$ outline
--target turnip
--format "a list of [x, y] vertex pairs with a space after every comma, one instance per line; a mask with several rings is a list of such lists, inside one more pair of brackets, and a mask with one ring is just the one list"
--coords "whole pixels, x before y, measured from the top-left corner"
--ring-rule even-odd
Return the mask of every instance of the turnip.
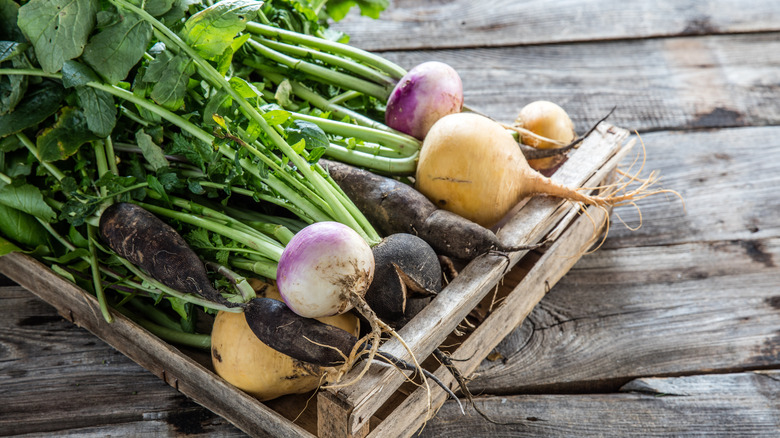
[[428, 61], [416, 66], [400, 79], [388, 99], [385, 116], [385, 125], [422, 140], [436, 121], [445, 115], [460, 112], [463, 106], [463, 88], [461, 79], [455, 70], [448, 65], [437, 61]]
[[521, 200], [528, 196], [539, 194], [555, 196], [589, 205], [608, 206], [629, 202], [650, 194], [644, 191], [654, 180], [649, 180], [639, 189], [622, 195], [602, 196], [589, 196], [578, 191], [555, 183], [535, 170], [531, 169], [512, 135], [500, 124], [483, 116], [471, 113], [459, 113], [443, 117], [431, 128], [423, 144], [416, 173], [416, 188], [441, 208], [448, 210], [487, 227], [495, 225]]
[[370, 247], [362, 237], [349, 227], [340, 223], [326, 221], [309, 225], [296, 234], [287, 245], [279, 261], [276, 281], [282, 297], [290, 309], [302, 316], [313, 318], [343, 313], [353, 308], [357, 300], [362, 300], [373, 278], [375, 268], [373, 255]]
[[[576, 137], [573, 123], [567, 112], [561, 106], [549, 101], [539, 100], [530, 103], [523, 107], [515, 121], [515, 125], [525, 131], [520, 134], [520, 138], [523, 144], [540, 149], [551, 149], [564, 146], [572, 142]], [[564, 156], [560, 155], [556, 157], [537, 159], [528, 159], [529, 166], [536, 170], [549, 169], [561, 162]]]
[[[274, 286], [254, 280], [250, 280], [260, 298], [249, 303], [244, 313], [218, 312], [212, 331], [211, 352], [213, 365], [216, 372], [228, 382], [261, 400], [268, 400], [282, 395], [307, 392], [315, 389], [321, 384], [324, 371], [336, 361], [343, 362], [344, 354], [348, 354], [357, 340], [358, 319], [349, 313], [310, 320], [303, 318], [268, 318], [269, 314], [281, 313], [263, 312], [264, 320], [257, 324], [272, 332], [273, 336], [264, 336], [264, 343], [250, 326], [249, 318], [255, 323], [258, 303], [284, 305], [277, 290]], [[307, 341], [304, 337], [313, 341], [326, 342], [335, 348], [320, 346]], [[297, 357], [300, 352], [308, 353], [303, 358]], [[339, 352], [337, 345], [342, 345], [343, 354]], [[342, 338], [347, 341], [339, 343]]]

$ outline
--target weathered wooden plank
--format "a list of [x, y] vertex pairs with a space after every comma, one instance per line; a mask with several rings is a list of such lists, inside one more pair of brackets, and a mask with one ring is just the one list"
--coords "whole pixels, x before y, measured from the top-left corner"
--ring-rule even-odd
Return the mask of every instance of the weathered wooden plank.
[[388, 52], [383, 55], [407, 68], [428, 60], [439, 60], [452, 65], [459, 73], [463, 81], [466, 104], [501, 121], [511, 122], [525, 103], [539, 99], [551, 100], [563, 106], [570, 114], [578, 130], [582, 132], [616, 105], [618, 107], [609, 122], [627, 129], [641, 131], [689, 128], [719, 128], [733, 126], [780, 124], [780, 102], [777, 98], [780, 81], [779, 59], [780, 33], [770, 33], [587, 43], [518, 47], [423, 51]]
[[19, 286], [2, 286], [0, 290], [0, 405], [0, 435], [37, 436], [117, 436], [140, 435], [157, 436], [183, 434], [190, 436], [245, 436], [242, 432], [217, 415], [195, 403], [90, 333], [59, 316], [54, 308]]
[[603, 249], [582, 259], [531, 314], [523, 325], [504, 340], [496, 350], [506, 361], [484, 361], [471, 385], [474, 390], [495, 392], [611, 390], [635, 377], [689, 374], [705, 370], [726, 371], [780, 366], [779, 299], [780, 271], [773, 262], [780, 256], [780, 237], [757, 241], [766, 258], [758, 259], [745, 254], [753, 247], [740, 241], [613, 249]]
[[[642, 221], [637, 210], [630, 207], [615, 208], [615, 216], [621, 217], [631, 228], [642, 227], [634, 232], [616, 221], [604, 248], [659, 245], [670, 245], [692, 242], [744, 241], [747, 249], [753, 240], [780, 236], [780, 198], [777, 193], [780, 182], [780, 162], [770, 157], [780, 157], [780, 126], [689, 132], [662, 132], [642, 135], [647, 151], [646, 170], [661, 169], [661, 183], [663, 187], [676, 190], [681, 194], [685, 202], [685, 210], [679, 202], [664, 196], [647, 198], [639, 203]], [[757, 248], [752, 257], [763, 257]]]
[[58, 312], [80, 326], [86, 328], [179, 391], [206, 406], [215, 413], [229, 419], [235, 425], [249, 434], [259, 436], [300, 437], [313, 436], [308, 431], [287, 420], [281, 415], [219, 378], [211, 371], [173, 346], [161, 340], [113, 310], [114, 320], [110, 325], [100, 316], [100, 309], [95, 297], [60, 277], [40, 263], [22, 253], [11, 253], [0, 257], [0, 271], [56, 308]]
[[780, 429], [780, 404], [776, 395], [780, 392], [780, 374], [777, 370], [723, 375], [702, 375], [662, 379], [654, 378], [635, 381], [625, 386], [622, 393], [615, 394], [557, 395], [527, 395], [477, 398], [478, 407], [498, 422], [515, 424], [494, 425], [487, 422], [472, 410], [464, 417], [454, 403], [447, 402], [435, 418], [429, 421], [421, 431], [420, 437], [446, 437], [501, 436], [525, 437], [604, 436], [636, 437], [661, 436], [689, 437], [698, 436], [727, 437], [741, 436], [775, 437]]
[[727, 0], [719, 0], [703, 2], [694, 0], [645, 2], [640, 0], [594, 2], [586, 0], [555, 2], [500, 0], [487, 3], [464, 0], [395, 0], [379, 20], [372, 20], [354, 13], [332, 26], [351, 35], [351, 42], [359, 47], [374, 51], [504, 46], [623, 39], [649, 38], [682, 35], [759, 32], [780, 30], [780, 14], [773, 0], [755, 0], [745, 4]]

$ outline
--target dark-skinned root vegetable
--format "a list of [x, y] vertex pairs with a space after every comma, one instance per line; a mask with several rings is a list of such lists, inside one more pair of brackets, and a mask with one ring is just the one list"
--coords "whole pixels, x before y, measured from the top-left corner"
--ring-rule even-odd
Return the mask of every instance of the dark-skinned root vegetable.
[[[392, 328], [380, 319], [363, 298], [373, 278], [375, 266], [373, 254], [369, 245], [355, 230], [341, 223], [324, 221], [311, 224], [299, 231], [287, 244], [279, 260], [276, 279], [280, 294], [293, 312], [305, 317], [316, 317], [345, 312], [353, 308], [368, 322], [371, 330], [366, 337], [371, 345], [365, 367], [352, 382], [362, 378], [377, 353], [382, 333], [389, 333], [407, 347], [405, 343]], [[345, 374], [357, 359], [358, 349], [353, 349], [339, 374]]]
[[373, 280], [365, 296], [366, 301], [379, 317], [390, 325], [407, 315], [407, 304], [413, 296], [429, 296], [437, 294], [441, 290], [442, 278], [441, 266], [437, 254], [425, 241], [414, 235], [403, 233], [397, 233], [388, 236], [372, 249], [376, 266]]
[[176, 230], [153, 214], [138, 205], [130, 203], [115, 203], [106, 208], [100, 216], [99, 231], [101, 237], [114, 252], [143, 270], [153, 278], [165, 285], [180, 292], [198, 295], [216, 303], [232, 307], [240, 306], [241, 304], [231, 303], [216, 290], [208, 277], [205, 265]]
[[390, 127], [419, 139], [423, 139], [432, 125], [440, 118], [448, 114], [460, 112], [463, 106], [463, 88], [461, 79], [455, 70], [447, 64], [436, 61], [429, 61], [417, 65], [399, 80], [388, 99], [385, 114], [385, 124]]
[[[279, 352], [298, 360], [324, 367], [337, 367], [345, 364], [354, 351], [370, 351], [374, 349], [369, 343], [360, 341], [357, 337], [342, 329], [326, 324], [315, 319], [302, 317], [291, 310], [282, 302], [269, 298], [261, 298], [252, 299], [244, 310], [244, 317], [250, 329], [260, 341]], [[458, 400], [452, 391], [441, 381], [426, 370], [394, 356], [379, 352], [373, 356], [369, 354], [368, 360], [378, 360], [397, 367], [402, 370], [420, 372], [440, 386], [454, 399]]]
[[402, 233], [416, 235], [425, 241], [439, 254], [457, 259], [470, 260], [477, 256], [493, 250], [505, 252], [509, 252], [535, 248], [537, 246], [513, 246], [502, 244], [492, 231], [449, 211], [438, 208], [427, 198], [408, 184], [339, 162], [321, 159], [320, 163], [375, 228], [383, 235]]
[[[243, 313], [220, 311], [215, 318], [211, 334], [211, 350], [212, 362], [215, 372], [228, 382], [262, 401], [276, 398], [283, 395], [304, 393], [314, 390], [327, 381], [330, 369], [294, 358], [270, 347], [261, 341], [250, 328]], [[319, 318], [319, 322], [357, 336], [359, 328], [359, 321], [352, 313]], [[280, 302], [281, 297], [274, 286], [255, 279], [249, 279], [250, 284], [259, 296]]]
[[661, 191], [652, 191], [648, 188], [657, 181], [654, 175], [644, 180], [639, 187], [630, 191], [621, 191], [632, 181], [639, 181], [635, 175], [625, 184], [612, 187], [609, 194], [592, 196], [575, 189], [558, 184], [529, 167], [514, 138], [501, 124], [482, 116], [466, 113], [444, 116], [432, 127], [423, 143], [416, 172], [415, 187], [436, 205], [466, 218], [486, 227], [492, 227], [508, 214], [510, 210], [526, 197], [537, 195], [549, 195], [588, 205], [606, 207], [628, 204]]

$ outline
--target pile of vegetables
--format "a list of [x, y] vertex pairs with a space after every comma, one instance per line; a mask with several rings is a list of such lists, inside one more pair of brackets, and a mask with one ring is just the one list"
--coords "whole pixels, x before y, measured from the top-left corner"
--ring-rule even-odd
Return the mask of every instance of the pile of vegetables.
[[491, 229], [522, 197], [549, 193], [586, 204], [609, 205], [632, 201], [638, 193], [591, 197], [556, 185], [530, 168], [518, 139], [546, 150], [534, 158], [557, 155], [576, 144], [570, 120], [556, 131], [522, 113], [522, 125], [506, 126], [464, 109], [462, 83], [452, 67], [433, 61], [408, 71], [378, 56], [349, 46], [346, 36], [328, 29], [327, 20], [342, 18], [353, 5], [375, 17], [387, 4], [382, 1], [223, 0], [0, 0], [0, 254], [23, 250], [96, 296], [107, 323], [119, 312], [172, 343], [211, 349], [215, 370], [227, 380], [262, 399], [313, 389], [325, 382], [335, 383], [359, 361], [384, 360], [403, 370], [420, 370], [416, 363], [376, 354], [383, 335], [390, 334], [443, 287], [439, 255], [467, 261], [487, 252], [525, 249], [500, 242]]

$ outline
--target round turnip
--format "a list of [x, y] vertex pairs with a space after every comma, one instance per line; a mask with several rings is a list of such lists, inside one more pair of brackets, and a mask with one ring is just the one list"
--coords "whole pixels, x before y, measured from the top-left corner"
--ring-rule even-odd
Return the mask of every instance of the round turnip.
[[[529, 133], [522, 133], [520, 137], [523, 144], [540, 149], [552, 149], [571, 143], [576, 137], [573, 123], [567, 112], [561, 106], [549, 101], [539, 100], [530, 103], [523, 107], [515, 121], [515, 125], [531, 132]], [[561, 155], [554, 157], [528, 160], [528, 164], [535, 170], [549, 169], [560, 163], [565, 157]], [[539, 137], [549, 139], [544, 140]]]
[[385, 116], [386, 125], [421, 140], [425, 137], [431, 127], [437, 120], [446, 115], [461, 112], [463, 105], [463, 88], [461, 79], [455, 70], [447, 64], [436, 61], [429, 61], [416, 66], [400, 79], [388, 99]]
[[313, 318], [343, 313], [353, 308], [356, 299], [362, 299], [372, 281], [375, 267], [374, 260], [371, 248], [359, 234], [349, 227], [340, 223], [327, 221], [312, 224], [299, 231], [288, 243], [279, 260], [276, 279], [280, 294], [290, 309], [302, 316]]

